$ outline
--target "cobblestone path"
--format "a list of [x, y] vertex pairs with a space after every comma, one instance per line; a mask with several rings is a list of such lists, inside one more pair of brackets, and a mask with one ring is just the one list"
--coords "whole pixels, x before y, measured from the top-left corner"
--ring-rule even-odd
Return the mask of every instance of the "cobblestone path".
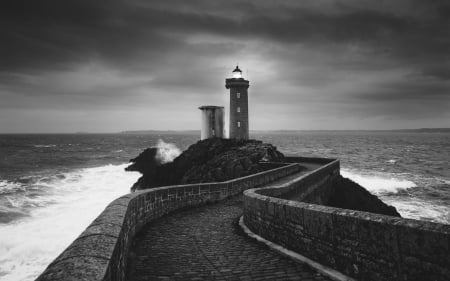
[[237, 222], [242, 213], [242, 196], [240, 195], [219, 203], [179, 212], [163, 217], [145, 227], [135, 238], [128, 260], [127, 280], [269, 280], [330, 280], [303, 264], [298, 263], [270, 249], [264, 245], [248, 237], [240, 228]]

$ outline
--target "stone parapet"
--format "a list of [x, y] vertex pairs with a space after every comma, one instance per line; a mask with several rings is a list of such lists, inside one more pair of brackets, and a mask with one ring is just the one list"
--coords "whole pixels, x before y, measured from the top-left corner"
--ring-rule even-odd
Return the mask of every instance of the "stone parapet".
[[[296, 179], [279, 186], [267, 186], [263, 188], [250, 189], [244, 192], [244, 224], [255, 233], [264, 238], [359, 280], [450, 280], [450, 225], [394, 217], [319, 205], [322, 201], [326, 201], [327, 191], [334, 176], [339, 174], [339, 162], [335, 160], [316, 170], [305, 174]], [[282, 199], [294, 196], [303, 202]], [[304, 160], [291, 158], [292, 161]]]
[[168, 186], [130, 193], [119, 198], [109, 204], [106, 208], [71, 245], [56, 258], [38, 278], [39, 281], [62, 280], [68, 281], [75, 280], [126, 280], [125, 272], [128, 253], [135, 234], [146, 224], [162, 216], [177, 210], [194, 207], [222, 200], [228, 197], [238, 194], [247, 189], [263, 185], [300, 171], [302, 167], [298, 164], [293, 163], [259, 173], [225, 182]]

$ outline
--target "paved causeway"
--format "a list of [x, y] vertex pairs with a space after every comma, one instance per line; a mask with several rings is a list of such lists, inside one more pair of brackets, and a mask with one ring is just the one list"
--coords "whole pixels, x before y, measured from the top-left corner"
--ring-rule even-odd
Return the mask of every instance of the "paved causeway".
[[311, 280], [330, 280], [303, 264], [298, 263], [270, 249], [264, 245], [248, 237], [239, 227], [238, 220], [242, 213], [242, 196], [240, 195], [219, 203], [179, 212], [161, 218], [145, 227], [135, 238], [129, 257], [127, 275], [129, 280]]

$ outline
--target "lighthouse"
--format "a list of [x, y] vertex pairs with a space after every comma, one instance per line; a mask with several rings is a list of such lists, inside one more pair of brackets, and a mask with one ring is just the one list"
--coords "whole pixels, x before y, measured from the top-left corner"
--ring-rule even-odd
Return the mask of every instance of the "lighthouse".
[[242, 75], [242, 72], [237, 65], [236, 67], [232, 72], [232, 77], [226, 79], [226, 83], [225, 85], [226, 89], [230, 89], [230, 102], [229, 115], [230, 119], [229, 126], [229, 139], [249, 139], [249, 124], [248, 101], [248, 95], [249, 81], [244, 79]]

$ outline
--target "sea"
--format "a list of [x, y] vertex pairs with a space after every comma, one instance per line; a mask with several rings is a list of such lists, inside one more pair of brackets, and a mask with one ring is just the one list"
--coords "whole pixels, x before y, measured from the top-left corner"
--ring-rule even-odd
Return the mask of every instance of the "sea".
[[[64, 134], [0, 135], [0, 280], [34, 280], [58, 254], [66, 248], [112, 200], [129, 192], [132, 185], [139, 177], [139, 173], [123, 171], [130, 159], [135, 157], [147, 147], [160, 146], [168, 162], [189, 146], [199, 140], [199, 133], [185, 132], [156, 132], [151, 133], [85, 134]], [[328, 157], [341, 159], [341, 175], [349, 178], [363, 186], [386, 203], [395, 206], [404, 218], [408, 218], [450, 224], [450, 133], [395, 131], [298, 131], [294, 132], [254, 132], [250, 137], [274, 144], [285, 155]]]

